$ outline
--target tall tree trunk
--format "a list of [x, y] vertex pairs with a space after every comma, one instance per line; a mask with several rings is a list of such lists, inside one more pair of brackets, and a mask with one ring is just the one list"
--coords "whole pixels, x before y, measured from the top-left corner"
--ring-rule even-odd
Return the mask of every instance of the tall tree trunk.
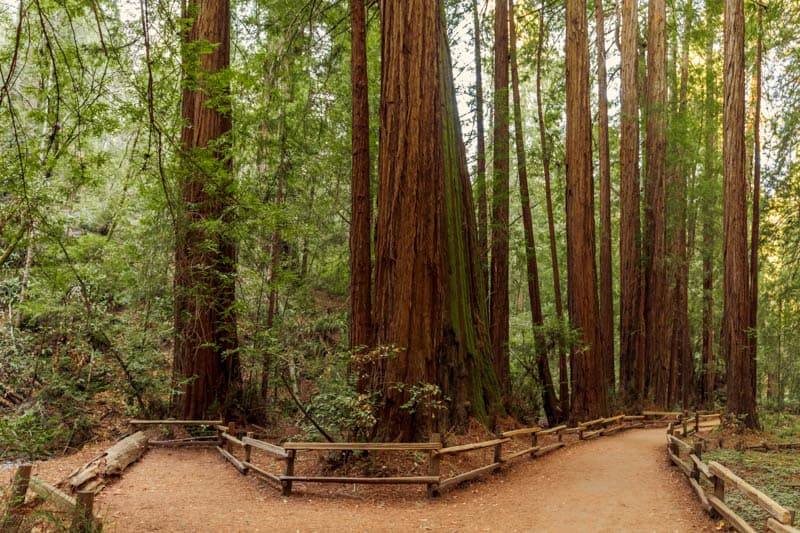
[[484, 100], [482, 66], [481, 45], [481, 31], [478, 4], [478, 0], [472, 0], [473, 17], [476, 106], [477, 154], [476, 188], [478, 195], [478, 244], [481, 270], [485, 280], [488, 281], [488, 252], [489, 248], [488, 237], [488, 209], [487, 198], [486, 165], [485, 130], [484, 121]]
[[509, 154], [510, 150], [509, 117], [509, 51], [507, 2], [500, 0], [495, 5], [494, 93], [494, 137], [492, 199], [491, 244], [490, 329], [495, 371], [504, 395], [508, 395], [510, 391], [510, 374], [508, 345], [509, 333]]
[[598, 134], [600, 197], [600, 309], [599, 320], [602, 352], [605, 365], [605, 372], [608, 390], [613, 391], [615, 386], [614, 344], [614, 323], [611, 236], [611, 178], [608, 115], [607, 82], [605, 39], [605, 18], [602, 0], [595, 0], [596, 39], [598, 91]]
[[[536, 87], [537, 105], [537, 111], [539, 126], [546, 200], [550, 255], [553, 274], [554, 295], [556, 315], [560, 323], [563, 319], [563, 310], [560, 275], [555, 228], [551, 184], [550, 161], [550, 150], [547, 140], [547, 135], [543, 109], [542, 80], [542, 57], [544, 45], [545, 27], [544, 9], [539, 9], [539, 26], [537, 48]], [[559, 340], [559, 389], [560, 409], [562, 417], [567, 417], [570, 411], [568, 371], [566, 347]]]
[[[707, 208], [701, 211], [703, 248], [702, 253], [703, 294], [702, 301], [702, 357], [700, 393], [703, 405], [709, 409], [713, 409], [716, 372], [714, 325], [714, 301], [713, 297], [714, 277], [714, 252], [716, 231], [714, 226], [715, 212], [711, 209]], [[705, 67], [704, 140], [704, 174], [705, 190], [715, 191], [717, 174], [715, 162], [717, 158], [717, 133], [718, 113], [716, 112], [717, 100], [714, 65], [715, 17], [712, 7], [714, 2], [706, 0], [706, 30], [708, 35], [706, 44]], [[712, 206], [717, 204], [716, 193], [705, 198], [706, 204]]]
[[681, 53], [679, 85], [677, 92], [677, 114], [674, 120], [678, 124], [676, 141], [667, 175], [668, 209], [670, 220], [668, 227], [671, 283], [669, 300], [672, 306], [672, 323], [670, 349], [673, 370], [670, 381], [670, 403], [676, 402], [680, 390], [680, 402], [684, 409], [688, 409], [694, 381], [693, 364], [689, 334], [688, 305], [687, 211], [687, 175], [690, 171], [685, 161], [688, 157], [687, 144], [688, 140], [687, 119], [688, 66], [689, 60], [689, 36], [692, 29], [693, 15], [691, 5], [687, 3], [684, 12], [684, 30]]
[[646, 95], [646, 156], [644, 256], [646, 269], [645, 314], [645, 351], [647, 357], [649, 395], [657, 407], [667, 408], [669, 372], [669, 328], [668, 313], [664, 312], [667, 300], [666, 265], [666, 212], [665, 189], [666, 125], [666, 9], [665, 0], [651, 0], [648, 5], [647, 70]]
[[[485, 287], [479, 272], [476, 223], [465, 152], [458, 119], [442, 2], [436, 2], [434, 7], [422, 0], [381, 0], [382, 50], [379, 174], [374, 320], [377, 344], [398, 346], [396, 357], [386, 358], [379, 370], [385, 402], [378, 423], [378, 434], [386, 439], [421, 439], [432, 429], [463, 425], [471, 414], [486, 422], [494, 409], [500, 408], [500, 396], [486, 329]], [[412, 410], [404, 407], [415, 391], [430, 392], [426, 384], [438, 385], [447, 409], [439, 410], [434, 402], [417, 402]]]
[[571, 368], [572, 380], [571, 419], [582, 420], [604, 416], [608, 410], [606, 384], [599, 329], [596, 319], [599, 311], [597, 296], [597, 275], [595, 261], [595, 233], [592, 167], [592, 152], [589, 81], [588, 26], [585, 0], [567, 0], [566, 13], [566, 81], [567, 103], [566, 157], [567, 167], [567, 193], [566, 202], [567, 220], [568, 308], [572, 324], [581, 330], [581, 343], [573, 347]]
[[371, 294], [371, 242], [372, 204], [370, 178], [369, 114], [366, 37], [366, 12], [364, 0], [350, 0], [351, 22], [351, 75], [352, 97], [352, 164], [350, 247], [350, 310], [351, 314], [350, 335], [350, 348], [356, 349], [370, 346], [372, 341]]
[[637, 0], [622, 0], [621, 77], [620, 184], [620, 387], [623, 392], [625, 404], [635, 408], [642, 404], [644, 388], [644, 353], [641, 348], [643, 336], [641, 249], [639, 155], [638, 24], [638, 13]]
[[526, 152], [524, 143], [523, 124], [517, 58], [515, 14], [513, 0], [508, 0], [510, 43], [510, 61], [512, 81], [514, 112], [514, 127], [523, 224], [525, 237], [527, 280], [533, 330], [535, 334], [535, 348], [537, 360], [537, 368], [542, 387], [544, 410], [550, 425], [554, 427], [560, 420], [561, 416], [548, 361], [548, 347], [542, 331], [543, 319], [539, 282], [538, 266], [532, 220], [528, 185]]
[[748, 328], [750, 323], [747, 242], [747, 182], [745, 174], [745, 142], [744, 23], [744, 0], [725, 0], [724, 31], [723, 166], [724, 196], [723, 200], [724, 270], [723, 290], [724, 296], [722, 349], [727, 359], [727, 411], [743, 420], [748, 427], [758, 427], [753, 373], [748, 346]]
[[[188, 419], [204, 417], [214, 405], [225, 415], [233, 414], [241, 388], [235, 306], [236, 244], [232, 235], [234, 182], [231, 173], [230, 142], [227, 137], [231, 128], [228, 87], [217, 74], [229, 66], [230, 46], [230, 9], [228, 0], [191, 0], [186, 3], [182, 16], [192, 22], [183, 47], [184, 71], [188, 79], [182, 97], [182, 117], [184, 121], [181, 137], [181, 155], [185, 161], [179, 180], [182, 203], [176, 227], [175, 276], [175, 338], [174, 365], [175, 375], [184, 381], [182, 401], [183, 416]], [[210, 50], [207, 43], [216, 45]]]
[[756, 368], [758, 341], [756, 333], [758, 324], [758, 295], [759, 251], [760, 220], [761, 152], [760, 123], [761, 119], [762, 67], [763, 43], [763, 6], [757, 3], [758, 14], [757, 23], [758, 27], [754, 99], [755, 101], [753, 132], [754, 138], [753, 167], [753, 198], [751, 232], [750, 267], [749, 277], [750, 289], [750, 319], [749, 323], [750, 339], [750, 350], [749, 359], [753, 390], [757, 391], [756, 374]]

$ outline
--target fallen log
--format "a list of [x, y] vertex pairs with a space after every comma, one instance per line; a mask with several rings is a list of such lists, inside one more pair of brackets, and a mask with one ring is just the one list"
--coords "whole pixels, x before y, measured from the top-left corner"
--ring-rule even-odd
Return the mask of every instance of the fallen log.
[[94, 460], [72, 472], [66, 480], [70, 490], [74, 492], [81, 490], [93, 490], [97, 492], [102, 488], [105, 479], [111, 476], [119, 476], [131, 464], [140, 459], [147, 449], [148, 437], [142, 432], [137, 432], [119, 441]]

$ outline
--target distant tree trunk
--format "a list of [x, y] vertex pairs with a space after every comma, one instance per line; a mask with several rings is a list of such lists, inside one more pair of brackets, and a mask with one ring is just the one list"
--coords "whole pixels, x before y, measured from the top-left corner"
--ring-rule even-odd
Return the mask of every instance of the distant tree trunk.
[[488, 214], [486, 172], [486, 159], [484, 113], [484, 101], [482, 67], [481, 46], [481, 30], [477, 0], [472, 1], [474, 32], [474, 52], [476, 77], [475, 81], [476, 99], [477, 158], [476, 187], [478, 195], [478, 242], [481, 270], [485, 281], [489, 280], [488, 269]]
[[[537, 51], [536, 83], [537, 111], [539, 126], [546, 199], [550, 253], [553, 276], [554, 294], [556, 315], [560, 322], [563, 318], [563, 309], [560, 276], [555, 229], [553, 205], [551, 187], [550, 160], [550, 151], [547, 141], [546, 125], [544, 120], [541, 69], [545, 30], [545, 21], [544, 10], [540, 9]], [[561, 415], [565, 418], [569, 415], [570, 409], [568, 371], [566, 347], [559, 341], [559, 394]]]
[[726, 0], [724, 20], [724, 71], [723, 126], [723, 173], [724, 187], [723, 210], [724, 303], [722, 349], [727, 358], [727, 411], [743, 420], [748, 427], [758, 428], [753, 372], [748, 347], [748, 328], [751, 318], [748, 276], [747, 235], [747, 182], [745, 174], [745, 139], [744, 26], [744, 0]]
[[614, 324], [611, 237], [611, 179], [609, 139], [605, 37], [605, 18], [602, 0], [595, 0], [596, 39], [598, 91], [598, 139], [600, 182], [600, 312], [599, 317], [602, 353], [605, 363], [605, 373], [609, 390], [613, 392], [615, 385], [614, 347]]
[[372, 341], [371, 294], [372, 287], [371, 248], [372, 205], [370, 177], [369, 114], [366, 37], [366, 13], [364, 0], [350, 0], [351, 20], [351, 74], [352, 96], [352, 165], [350, 251], [350, 308], [351, 312], [350, 341], [351, 349], [370, 346]]
[[667, 408], [669, 372], [669, 316], [665, 312], [667, 300], [666, 265], [666, 225], [665, 178], [666, 132], [666, 15], [665, 0], [650, 0], [648, 4], [647, 69], [646, 96], [646, 157], [644, 254], [646, 270], [645, 309], [645, 351], [648, 359], [647, 363], [649, 383], [648, 388], [651, 398], [658, 407]]
[[510, 150], [509, 117], [509, 51], [507, 2], [500, 0], [495, 3], [494, 95], [494, 139], [491, 240], [490, 329], [495, 371], [504, 395], [508, 395], [510, 391], [510, 376], [508, 342], [509, 336], [509, 154]]
[[513, 92], [515, 141], [517, 156], [517, 166], [520, 188], [521, 205], [526, 247], [526, 262], [528, 290], [531, 310], [532, 324], [535, 334], [535, 348], [539, 378], [541, 382], [544, 408], [549, 424], [554, 427], [560, 420], [561, 416], [548, 361], [548, 346], [542, 332], [543, 318], [539, 285], [538, 266], [532, 220], [528, 185], [526, 152], [524, 143], [523, 128], [517, 57], [515, 15], [513, 0], [508, 0], [510, 43], [510, 60]]
[[567, 122], [566, 141], [567, 187], [566, 207], [567, 215], [568, 305], [571, 323], [582, 331], [582, 342], [573, 347], [571, 368], [572, 384], [571, 419], [580, 420], [605, 416], [608, 410], [604, 367], [598, 323], [597, 276], [595, 261], [595, 237], [591, 126], [589, 88], [588, 28], [585, 0], [566, 0], [566, 64]]
[[[700, 381], [700, 389], [702, 404], [709, 409], [713, 409], [716, 374], [714, 326], [714, 300], [713, 302], [715, 230], [714, 226], [715, 212], [707, 207], [701, 211], [703, 248], [702, 253], [703, 290], [702, 347], [702, 361]], [[714, 62], [714, 49], [715, 33], [713, 29], [715, 17], [711, 7], [713, 3], [709, 0], [706, 3], [706, 30], [708, 35], [706, 45], [705, 68], [704, 137], [704, 175], [705, 189], [712, 189], [717, 180], [716, 164], [718, 115], [715, 110], [717, 101]], [[716, 194], [712, 194], [710, 198], [705, 198], [708, 205], [716, 205], [717, 201]]]
[[761, 159], [761, 142], [760, 133], [761, 111], [763, 36], [763, 30], [762, 26], [764, 6], [757, 4], [758, 14], [757, 23], [758, 27], [755, 82], [754, 98], [755, 102], [753, 131], [754, 137], [753, 168], [753, 198], [751, 232], [750, 267], [749, 279], [750, 287], [750, 310], [751, 314], [749, 323], [750, 339], [750, 352], [749, 356], [751, 368], [752, 386], [753, 390], [757, 391], [756, 374], [756, 368], [758, 341], [757, 335], [758, 317], [758, 287], [759, 259]]
[[673, 370], [670, 381], [670, 403], [677, 401], [679, 390], [681, 406], [688, 410], [693, 387], [694, 375], [689, 333], [688, 304], [687, 212], [687, 175], [690, 171], [685, 161], [688, 156], [686, 148], [688, 133], [686, 126], [689, 54], [689, 35], [692, 28], [693, 11], [688, 3], [684, 13], [684, 27], [680, 67], [679, 88], [677, 92], [678, 106], [676, 120], [680, 129], [673, 151], [675, 155], [669, 166], [667, 177], [667, 186], [670, 220], [668, 227], [671, 284], [669, 300], [673, 308], [670, 350]]
[[[396, 356], [383, 360], [379, 378], [385, 402], [378, 421], [378, 434], [386, 440], [423, 438], [432, 429], [463, 425], [470, 413], [485, 422], [500, 405], [499, 389], [493, 367], [486, 321], [485, 289], [479, 271], [476, 223], [465, 152], [461, 138], [442, 3], [401, 0], [381, 0], [382, 52], [379, 176], [374, 319], [377, 344], [393, 344], [400, 349]], [[448, 408], [441, 411], [428, 401], [417, 402], [413, 410], [403, 407], [412, 397], [410, 388], [438, 384]]]
[[[174, 368], [176, 377], [183, 380], [182, 413], [188, 419], [204, 417], [214, 406], [223, 414], [230, 415], [235, 407], [241, 387], [235, 307], [236, 245], [230, 227], [233, 222], [233, 179], [231, 175], [230, 142], [227, 137], [231, 127], [227, 87], [216, 74], [229, 66], [230, 44], [230, 9], [228, 0], [191, 0], [186, 3], [182, 16], [192, 22], [183, 50], [184, 71], [188, 79], [182, 97], [182, 117], [185, 123], [181, 136], [181, 154], [185, 161], [179, 180], [182, 203], [176, 227], [175, 278], [175, 335]], [[215, 43], [214, 49], [208, 49], [207, 43]]]
[[622, 0], [621, 74], [622, 78], [621, 95], [620, 166], [620, 386], [625, 404], [635, 408], [642, 404], [644, 388], [644, 353], [641, 349], [643, 334], [643, 318], [641, 302], [642, 286], [639, 165], [638, 50], [638, 13], [637, 0]]

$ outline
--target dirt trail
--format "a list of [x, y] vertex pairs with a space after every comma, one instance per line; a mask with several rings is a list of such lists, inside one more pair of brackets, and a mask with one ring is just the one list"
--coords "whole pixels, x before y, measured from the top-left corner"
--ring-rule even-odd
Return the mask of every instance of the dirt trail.
[[602, 531], [685, 532], [714, 531], [713, 523], [702, 512], [685, 480], [666, 462], [664, 429], [633, 431], [571, 446], [537, 460], [521, 458], [503, 472], [449, 492], [434, 501], [426, 499], [423, 488], [405, 487], [400, 498], [359, 486], [295, 484], [295, 494], [288, 498], [254, 476], [241, 476], [213, 450], [151, 450], [140, 463], [133, 466], [119, 482], [103, 491], [98, 500], [106, 532], [179, 531], [251, 532], [298, 531], [551, 531], [575, 532]]

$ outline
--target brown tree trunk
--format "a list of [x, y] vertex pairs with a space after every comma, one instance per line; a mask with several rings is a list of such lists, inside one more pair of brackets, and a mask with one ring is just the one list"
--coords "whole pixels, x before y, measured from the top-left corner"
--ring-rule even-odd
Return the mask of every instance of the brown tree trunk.
[[644, 353], [641, 349], [643, 334], [643, 319], [641, 302], [642, 286], [639, 165], [638, 52], [638, 13], [637, 0], [622, 0], [621, 77], [620, 186], [620, 386], [625, 404], [634, 408], [639, 407], [643, 399], [644, 385]]
[[600, 297], [599, 302], [600, 310], [599, 321], [602, 353], [605, 364], [605, 374], [609, 391], [613, 391], [615, 386], [614, 343], [614, 322], [611, 239], [611, 177], [609, 139], [605, 37], [605, 18], [602, 0], [595, 0], [596, 39], [598, 90], [598, 135], [600, 198]]
[[748, 346], [748, 329], [750, 322], [747, 241], [747, 182], [745, 174], [745, 137], [744, 28], [744, 0], [726, 0], [724, 19], [724, 68], [723, 127], [723, 174], [724, 188], [723, 209], [724, 237], [723, 254], [724, 274], [723, 287], [724, 299], [722, 349], [727, 359], [727, 411], [743, 420], [748, 427], [758, 427], [753, 373]]
[[692, 26], [693, 11], [688, 3], [684, 15], [684, 30], [681, 55], [679, 86], [677, 93], [678, 105], [676, 120], [679, 130], [667, 176], [670, 222], [668, 226], [671, 286], [669, 299], [673, 309], [670, 348], [670, 354], [673, 361], [670, 383], [670, 404], [676, 403], [680, 390], [680, 402], [684, 409], [688, 409], [693, 389], [693, 360], [690, 345], [688, 311], [688, 268], [687, 245], [687, 175], [690, 171], [685, 161], [688, 157], [686, 146], [688, 135], [686, 124], [688, 80], [689, 46], [688, 41]]
[[645, 351], [647, 359], [649, 395], [657, 407], [667, 408], [669, 372], [669, 342], [670, 334], [668, 314], [664, 312], [667, 302], [666, 263], [666, 212], [665, 189], [666, 125], [666, 13], [665, 0], [651, 0], [648, 4], [647, 70], [646, 95], [646, 171], [644, 213], [644, 257], [646, 269], [645, 307]]
[[[714, 226], [715, 216], [714, 210], [707, 208], [701, 211], [703, 248], [702, 253], [703, 290], [702, 347], [702, 362], [700, 382], [700, 392], [703, 405], [708, 409], [713, 409], [716, 372], [714, 324], [714, 302], [713, 298], [714, 276], [714, 254], [716, 230]], [[716, 189], [717, 175], [716, 167], [718, 114], [715, 112], [717, 99], [714, 64], [714, 47], [715, 35], [714, 26], [715, 16], [712, 9], [713, 3], [706, 1], [706, 26], [707, 36], [705, 64], [704, 141], [704, 189], [713, 191]], [[704, 200], [710, 206], [718, 204], [716, 194], [712, 194]]]
[[572, 324], [581, 330], [581, 342], [573, 347], [571, 368], [572, 382], [571, 419], [582, 420], [604, 416], [608, 410], [604, 367], [598, 323], [597, 276], [595, 261], [595, 237], [591, 126], [589, 88], [588, 26], [585, 0], [567, 0], [566, 15], [566, 69], [567, 115], [566, 148], [567, 180], [566, 210], [567, 214], [568, 308]]
[[488, 281], [488, 214], [486, 172], [486, 159], [484, 113], [484, 101], [482, 67], [481, 46], [481, 30], [477, 0], [472, 1], [474, 33], [474, 54], [476, 77], [475, 82], [476, 104], [477, 156], [476, 187], [478, 196], [478, 244], [481, 270], [485, 281]]
[[[434, 7], [424, 0], [381, 0], [382, 50], [379, 175], [374, 319], [377, 344], [398, 346], [398, 354], [383, 361], [379, 376], [385, 402], [378, 421], [378, 434], [385, 439], [421, 439], [432, 429], [463, 425], [470, 414], [484, 421], [501, 405], [486, 326], [485, 288], [479, 273], [476, 223], [465, 153], [458, 119], [442, 2], [436, 2]], [[442, 390], [436, 402], [422, 401], [405, 408], [414, 391], [430, 391], [429, 383]], [[437, 409], [437, 402], [445, 403], [446, 410]]]
[[758, 295], [759, 251], [760, 219], [761, 149], [760, 125], [761, 119], [762, 65], [763, 45], [763, 32], [762, 23], [764, 6], [757, 4], [758, 14], [757, 22], [758, 28], [754, 98], [755, 102], [753, 131], [754, 139], [753, 166], [753, 198], [751, 232], [750, 267], [749, 277], [750, 289], [750, 317], [749, 326], [750, 336], [749, 340], [750, 346], [749, 362], [751, 367], [752, 389], [757, 391], [756, 374], [756, 368], [758, 341], [756, 333], [758, 325]]
[[514, 112], [514, 125], [518, 175], [519, 179], [521, 203], [526, 249], [526, 258], [527, 280], [533, 329], [535, 333], [535, 348], [537, 360], [537, 368], [542, 387], [544, 410], [550, 425], [554, 426], [560, 421], [561, 416], [548, 361], [548, 347], [542, 331], [543, 319], [539, 283], [538, 266], [532, 220], [528, 185], [526, 152], [524, 143], [523, 126], [517, 58], [515, 14], [513, 0], [508, 0], [510, 44], [510, 61], [512, 81]]
[[508, 344], [509, 332], [509, 151], [510, 136], [509, 131], [509, 58], [508, 19], [507, 2], [500, 0], [495, 5], [494, 95], [494, 137], [492, 199], [491, 244], [490, 329], [495, 371], [504, 395], [508, 395], [510, 391], [510, 373]]
[[[185, 123], [181, 136], [181, 154], [185, 161], [179, 179], [182, 203], [176, 226], [174, 297], [175, 323], [174, 375], [183, 381], [182, 411], [184, 419], [202, 418], [214, 404], [224, 414], [231, 414], [241, 388], [235, 306], [236, 245], [231, 233], [234, 182], [232, 177], [228, 135], [231, 125], [228, 102], [228, 88], [215, 74], [228, 67], [230, 51], [230, 9], [228, 0], [189, 0], [182, 15], [193, 22], [186, 36], [183, 61], [188, 82], [182, 96], [182, 117]], [[205, 43], [219, 44], [209, 51]]]
[[[536, 83], [537, 111], [539, 126], [546, 200], [550, 255], [553, 274], [554, 295], [556, 315], [560, 323], [563, 318], [563, 310], [560, 275], [557, 248], [551, 187], [550, 158], [550, 151], [547, 140], [546, 125], [544, 120], [542, 86], [542, 56], [544, 44], [545, 29], [545, 21], [544, 10], [540, 9], [537, 51]], [[559, 340], [559, 388], [560, 410], [563, 418], [567, 417], [570, 411], [568, 371], [566, 347]]]
[[371, 242], [372, 202], [370, 184], [369, 109], [368, 90], [366, 36], [366, 13], [364, 0], [350, 0], [351, 22], [351, 74], [352, 96], [352, 164], [350, 247], [350, 309], [351, 313], [350, 336], [350, 349], [356, 349], [370, 346], [372, 341], [371, 296]]

